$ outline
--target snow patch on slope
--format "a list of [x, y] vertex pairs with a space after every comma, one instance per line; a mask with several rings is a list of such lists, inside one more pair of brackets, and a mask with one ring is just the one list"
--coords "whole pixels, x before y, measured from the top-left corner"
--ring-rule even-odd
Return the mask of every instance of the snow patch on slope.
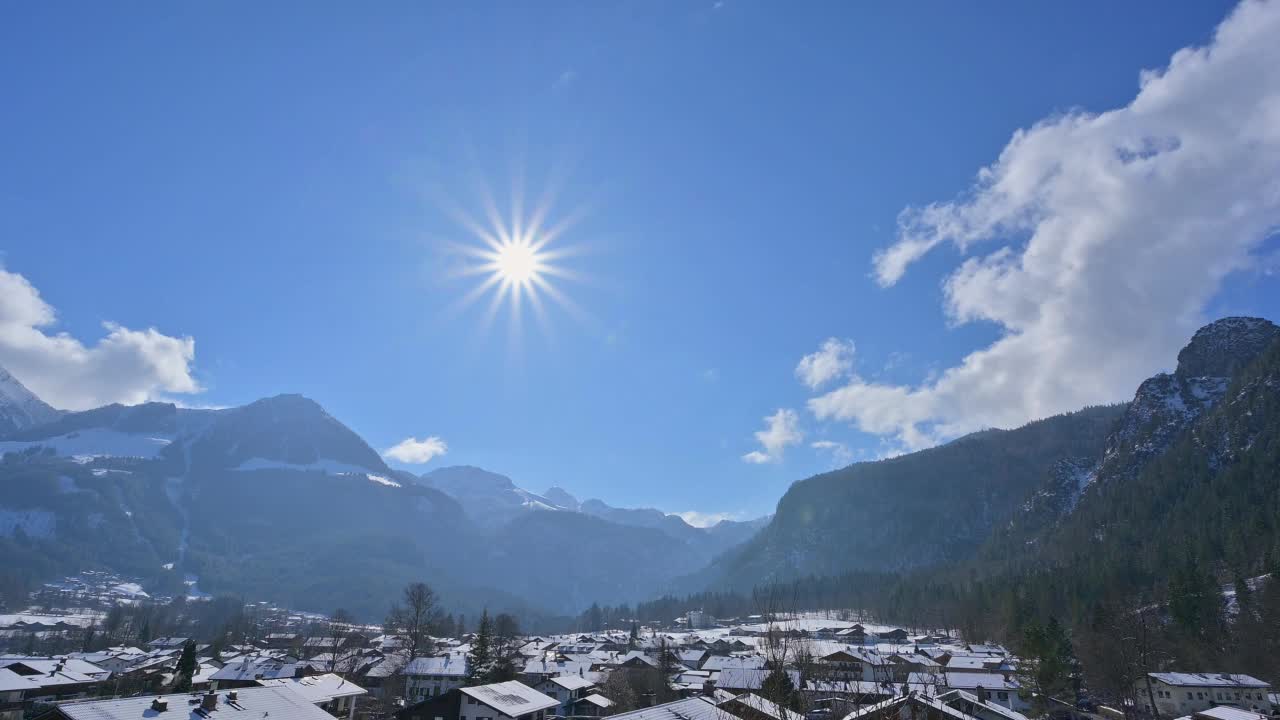
[[172, 442], [172, 438], [133, 434], [107, 429], [94, 428], [69, 433], [60, 436], [33, 441], [0, 441], [0, 454], [11, 452], [22, 452], [35, 448], [51, 448], [59, 456], [73, 458], [84, 462], [99, 457], [121, 457], [154, 458]]

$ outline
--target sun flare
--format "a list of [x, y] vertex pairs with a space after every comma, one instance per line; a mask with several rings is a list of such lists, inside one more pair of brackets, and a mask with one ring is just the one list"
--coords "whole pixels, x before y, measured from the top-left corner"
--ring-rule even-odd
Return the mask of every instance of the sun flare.
[[580, 278], [561, 263], [576, 252], [576, 248], [555, 245], [574, 222], [574, 215], [556, 224], [546, 224], [549, 203], [543, 203], [530, 216], [523, 216], [516, 210], [509, 219], [503, 218], [490, 204], [487, 224], [478, 223], [461, 213], [454, 215], [479, 243], [455, 243], [454, 247], [470, 260], [458, 271], [460, 275], [479, 277], [478, 283], [452, 306], [459, 311], [488, 295], [485, 325], [490, 324], [503, 308], [512, 332], [518, 332], [524, 315], [529, 312], [546, 333], [550, 330], [547, 312], [548, 301], [582, 321], [586, 315], [557, 285]]

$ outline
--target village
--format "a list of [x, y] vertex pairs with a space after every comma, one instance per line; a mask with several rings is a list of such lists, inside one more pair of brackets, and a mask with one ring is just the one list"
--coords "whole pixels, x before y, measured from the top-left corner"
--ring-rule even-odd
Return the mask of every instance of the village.
[[[593, 632], [550, 635], [518, 635], [509, 616], [483, 617], [474, 631], [447, 638], [429, 633], [424, 614], [398, 614], [403, 628], [381, 628], [274, 609], [259, 638], [220, 646], [185, 637], [157, 637], [133, 644], [42, 654], [33, 651], [36, 639], [79, 637], [89, 631], [83, 616], [4, 616], [0, 638], [10, 650], [0, 656], [0, 720], [162, 720], [167, 715], [193, 720], [245, 720], [535, 720], [605, 718], [636, 720], [1119, 720], [1263, 720], [1280, 717], [1280, 699], [1268, 683], [1250, 676], [1196, 668], [1183, 672], [1152, 672], [1138, 681], [1130, 698], [1114, 707], [1039, 695], [1025, 683], [1025, 663], [999, 645], [969, 642], [942, 630], [923, 633], [849, 618], [849, 612], [769, 613], [721, 621], [694, 610], [659, 627], [649, 623]], [[100, 590], [86, 594], [102, 602], [134, 602]]]

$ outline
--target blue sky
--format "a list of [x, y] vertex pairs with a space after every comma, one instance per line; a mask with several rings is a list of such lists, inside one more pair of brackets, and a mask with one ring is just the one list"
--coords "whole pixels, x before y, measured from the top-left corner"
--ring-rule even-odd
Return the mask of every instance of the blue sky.
[[[11, 308], [46, 303], [0, 334], [0, 362], [57, 405], [163, 396], [194, 405], [231, 405], [286, 391], [310, 395], [382, 451], [407, 438], [441, 437], [449, 452], [411, 470], [466, 463], [505, 473], [534, 491], [555, 485], [615, 504], [752, 515], [769, 512], [789, 483], [841, 462], [921, 447], [985, 425], [1008, 425], [1090, 402], [1124, 399], [1136, 380], [1166, 366], [1198, 322], [1227, 312], [1276, 316], [1272, 263], [1273, 204], [1230, 226], [1184, 239], [1207, 254], [1161, 249], [1193, 263], [1147, 265], [1144, 234], [1117, 220], [1083, 285], [1137, 288], [1113, 300], [1125, 322], [1059, 294], [974, 284], [975, 271], [1000, 266], [998, 244], [1020, 254], [1051, 238], [1051, 219], [1083, 217], [1106, 199], [1101, 190], [1036, 225], [975, 216], [973, 178], [1008, 150], [1011, 160], [1129, 140], [1065, 125], [1134, 102], [1141, 70], [1165, 67], [1180, 47], [1205, 45], [1233, 6], [1223, 3], [723, 3], [244, 3], [133, 5], [50, 3], [8, 7], [0, 24], [0, 235]], [[583, 313], [548, 305], [546, 328], [529, 319], [513, 334], [506, 309], [485, 325], [485, 301], [450, 312], [480, 278], [458, 276], [457, 244], [480, 245], [448, 207], [482, 218], [486, 186], [505, 213], [519, 184], [528, 209], [554, 188], [549, 218], [574, 222], [547, 247], [576, 250], [557, 262], [575, 277], [550, 279]], [[1175, 138], [1152, 162], [1239, 136], [1241, 128], [1215, 126], [1201, 136], [1177, 124], [1194, 112], [1135, 106], [1120, 124], [1134, 137]], [[945, 387], [947, 371], [988, 349], [1019, 357], [1014, 388]], [[23, 355], [30, 328], [106, 358], [96, 365]], [[1170, 69], [1165, 96], [1192, 98], [1222, 86]], [[1135, 207], [1186, 207], [1177, 194], [1131, 180]], [[1267, 173], [1269, 137], [1222, 174]], [[830, 349], [810, 389], [796, 366], [831, 337]], [[939, 219], [899, 213], [959, 198], [941, 209], [965, 229], [948, 235]], [[1191, 193], [1187, 167], [1154, 167], [1149, 176]], [[907, 251], [902, 270], [876, 253], [920, 241], [930, 253]], [[1175, 227], [1225, 211], [1226, 202], [1193, 191], [1206, 205]], [[1027, 367], [1091, 366], [1060, 383]], [[1235, 39], [1249, 69], [1265, 68], [1265, 51]], [[1049, 361], [1031, 357], [1059, 333], [1071, 340]], [[1012, 147], [1013, 132], [1040, 124], [1026, 146]], [[1248, 85], [1240, 68], [1209, 68]], [[1097, 347], [1124, 357], [1093, 362]], [[1254, 107], [1244, 92], [1221, 100]]]

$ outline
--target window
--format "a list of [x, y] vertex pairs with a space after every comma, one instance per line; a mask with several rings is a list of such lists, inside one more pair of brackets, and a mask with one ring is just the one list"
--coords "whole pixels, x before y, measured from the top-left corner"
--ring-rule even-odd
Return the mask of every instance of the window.
[[1002, 691], [997, 693], [997, 695], [998, 699], [1003, 700], [1007, 700], [1008, 698], [1008, 692]]

